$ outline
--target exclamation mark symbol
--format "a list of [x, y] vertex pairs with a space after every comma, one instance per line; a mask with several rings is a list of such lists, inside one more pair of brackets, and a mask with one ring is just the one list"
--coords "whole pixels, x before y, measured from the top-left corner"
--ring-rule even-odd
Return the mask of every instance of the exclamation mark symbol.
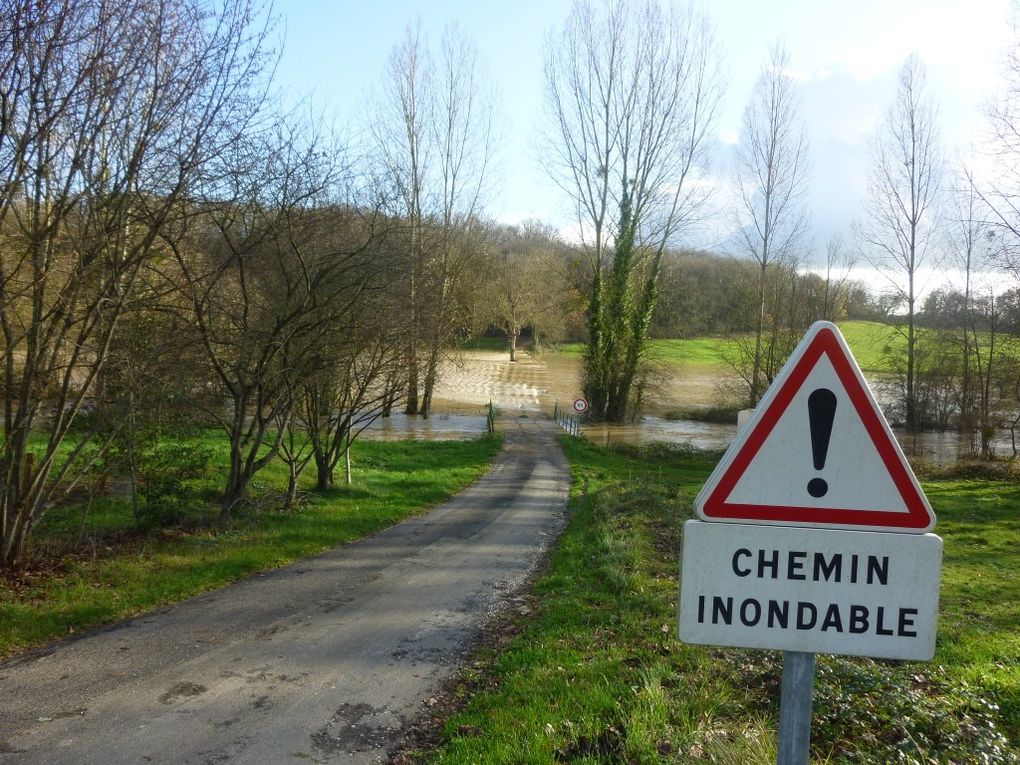
[[[813, 391], [808, 398], [808, 408], [812, 453], [814, 469], [820, 471], [824, 469], [836, 408], [836, 396], [830, 389], [820, 388]], [[819, 498], [824, 496], [828, 490], [828, 486], [825, 480], [816, 476], [807, 483], [807, 491], [812, 497]]]

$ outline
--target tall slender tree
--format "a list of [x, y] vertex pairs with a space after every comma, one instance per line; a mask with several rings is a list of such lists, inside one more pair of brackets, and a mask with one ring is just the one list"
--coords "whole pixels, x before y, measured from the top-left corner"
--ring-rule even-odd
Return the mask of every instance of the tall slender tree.
[[939, 219], [938, 208], [942, 189], [943, 157], [939, 139], [937, 108], [927, 93], [925, 70], [919, 58], [910, 56], [901, 70], [897, 93], [874, 139], [867, 206], [864, 218], [857, 224], [857, 231], [866, 259], [885, 276], [906, 309], [906, 367], [904, 371], [903, 396], [906, 428], [915, 433], [920, 427], [916, 386], [918, 333], [916, 323], [918, 293], [922, 286], [919, 282], [922, 267], [935, 265], [936, 253], [932, 246]]
[[953, 263], [963, 274], [960, 318], [962, 322], [961, 345], [961, 375], [959, 397], [959, 427], [962, 432], [973, 433], [980, 412], [974, 406], [979, 403], [972, 374], [975, 365], [983, 362], [977, 355], [981, 343], [976, 324], [973, 277], [976, 270], [991, 263], [996, 238], [987, 220], [988, 211], [977, 189], [973, 175], [969, 168], [961, 167], [955, 174], [956, 179], [949, 202], [949, 210], [946, 221], [948, 250]]
[[560, 34], [548, 38], [545, 64], [547, 131], [542, 140], [542, 162], [573, 205], [590, 276], [587, 302], [588, 342], [584, 360], [583, 385], [594, 418], [620, 421], [628, 414], [631, 394], [645, 352], [649, 326], [658, 295], [658, 280], [663, 253], [698, 217], [707, 198], [707, 187], [697, 182], [707, 160], [707, 137], [713, 124], [721, 90], [707, 21], [688, 9], [665, 8], [654, 0], [596, 2], [576, 1]]
[[738, 147], [736, 172], [739, 200], [737, 212], [742, 249], [756, 265], [756, 315], [753, 351], [748, 355], [750, 363], [748, 402], [751, 407], [756, 405], [768, 382], [763, 373], [766, 355], [772, 355], [774, 349], [765, 347], [768, 321], [766, 293], [770, 268], [778, 264], [791, 264], [806, 228], [805, 200], [809, 168], [806, 140], [796, 84], [789, 74], [789, 53], [780, 43], [772, 48], [768, 63], [763, 67], [743, 116], [743, 126]]
[[474, 252], [466, 235], [476, 223], [489, 175], [494, 143], [494, 102], [475, 47], [455, 26], [447, 27], [440, 42], [438, 56], [434, 56], [420, 26], [408, 28], [404, 40], [392, 50], [381, 96], [370, 124], [382, 170], [393, 201], [393, 214], [403, 219], [407, 230], [405, 285], [407, 320], [405, 413], [429, 416], [442, 351], [458, 325], [456, 288], [467, 275], [466, 266]]

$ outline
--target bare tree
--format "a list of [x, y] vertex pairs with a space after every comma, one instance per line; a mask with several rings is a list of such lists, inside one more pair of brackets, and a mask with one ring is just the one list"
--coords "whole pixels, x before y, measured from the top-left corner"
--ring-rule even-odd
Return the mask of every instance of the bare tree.
[[[813, 281], [812, 275], [801, 275], [801, 261], [786, 258], [783, 262], [774, 262], [766, 272], [764, 296], [766, 310], [760, 345], [756, 344], [755, 331], [759, 325], [760, 316], [757, 304], [759, 292], [757, 281], [760, 275], [756, 263], [743, 261], [748, 267], [748, 274], [740, 274], [748, 285], [741, 308], [745, 315], [746, 325], [736, 327], [743, 332], [723, 348], [723, 360], [732, 368], [740, 382], [737, 388], [745, 402], [752, 385], [754, 371], [757, 366], [759, 384], [764, 391], [776, 377], [803, 334], [804, 330], [817, 316], [814, 310], [816, 302], [810, 288]], [[728, 285], [729, 291], [736, 291], [736, 285]]]
[[361, 433], [382, 415], [388, 393], [385, 383], [391, 372], [399, 368], [402, 360], [402, 327], [378, 319], [378, 314], [369, 310], [346, 326], [347, 340], [344, 351], [336, 355], [329, 368], [303, 385], [303, 394], [296, 417], [307, 435], [316, 467], [316, 490], [324, 491], [336, 485], [335, 473], [340, 461], [344, 460], [344, 484], [352, 483], [350, 447]]
[[408, 29], [404, 39], [391, 53], [382, 97], [370, 122], [387, 185], [392, 189], [398, 213], [403, 216], [407, 227], [407, 247], [404, 285], [407, 319], [405, 413], [415, 414], [419, 411], [421, 317], [423, 313], [423, 273], [425, 265], [424, 226], [428, 204], [427, 191], [431, 146], [429, 131], [433, 119], [431, 65], [420, 25]]
[[245, 497], [252, 477], [276, 457], [294, 409], [300, 382], [331, 365], [329, 339], [379, 272], [371, 257], [378, 219], [369, 200], [360, 205], [342, 147], [289, 115], [281, 115], [271, 128], [247, 137], [221, 164], [206, 191], [207, 195], [191, 223], [192, 237], [174, 248], [182, 293], [186, 296], [207, 360], [228, 404], [225, 412], [212, 412], [230, 439], [230, 460], [222, 511], [227, 516]]
[[584, 388], [595, 418], [619, 420], [627, 415], [631, 391], [646, 347], [648, 328], [657, 298], [662, 254], [699, 215], [707, 196], [707, 187], [696, 182], [707, 160], [707, 141], [721, 92], [707, 22], [689, 10], [665, 9], [655, 0], [629, 2], [610, 0], [601, 4], [576, 1], [561, 33], [548, 39], [545, 68], [548, 133], [543, 137], [542, 162], [573, 204], [591, 277], [588, 299], [588, 346], [584, 363]]
[[[959, 429], [964, 432], [972, 433], [979, 419], [987, 421], [987, 415], [981, 418], [982, 402], [986, 401], [975, 388], [971, 375], [976, 363], [981, 368], [983, 361], [978, 354], [982, 342], [977, 329], [972, 280], [975, 270], [993, 262], [993, 250], [998, 240], [993, 227], [988, 223], [989, 212], [977, 189], [973, 175], [969, 168], [963, 166], [956, 174], [956, 182], [950, 198], [949, 213], [946, 220], [946, 235], [949, 253], [954, 264], [963, 272], [961, 352], [962, 357], [959, 399]], [[995, 310], [991, 310], [989, 323], [994, 325]], [[995, 301], [992, 297], [990, 305], [994, 308]]]
[[742, 248], [757, 266], [756, 321], [748, 392], [749, 406], [755, 406], [764, 391], [765, 383], [762, 373], [764, 355], [773, 351], [763, 347], [767, 328], [766, 295], [769, 268], [779, 263], [790, 263], [805, 231], [805, 198], [808, 176], [807, 146], [795, 83], [789, 75], [789, 53], [778, 43], [772, 50], [768, 64], [763, 68], [743, 117], [743, 129], [738, 147], [736, 174], [739, 192], [738, 218]]
[[998, 265], [1020, 278], [1020, 166], [1020, 26], [1018, 17], [1014, 14], [1013, 23], [1013, 43], [1007, 54], [1003, 79], [1004, 86], [999, 97], [988, 105], [987, 115], [992, 134], [992, 166], [997, 171], [983, 179], [982, 187], [978, 191], [989, 212], [989, 224], [999, 231], [1001, 243], [999, 250]]
[[570, 291], [564, 289], [564, 279], [557, 255], [558, 242], [553, 230], [535, 221], [529, 221], [519, 226], [494, 227], [489, 234], [490, 246], [484, 274], [485, 287], [480, 291], [481, 314], [487, 326], [497, 326], [507, 334], [511, 362], [516, 361], [517, 345], [521, 332], [530, 327], [535, 338], [542, 327], [556, 322], [559, 314], [564, 314]]
[[818, 317], [830, 321], [836, 321], [845, 316], [845, 311], [849, 298], [849, 292], [853, 285], [850, 279], [854, 263], [854, 259], [846, 246], [842, 234], [833, 234], [827, 244], [823, 295]]
[[407, 374], [405, 413], [428, 417], [441, 354], [458, 324], [454, 294], [474, 253], [464, 234], [474, 225], [491, 165], [494, 107], [474, 45], [454, 27], [447, 27], [440, 42], [438, 59], [433, 57], [419, 27], [409, 28], [403, 41], [392, 51], [383, 94], [371, 124], [383, 171], [396, 203], [394, 213], [404, 218], [407, 226], [407, 264], [404, 284], [408, 325], [406, 358]]
[[934, 265], [933, 239], [937, 228], [943, 166], [937, 123], [938, 110], [926, 93], [926, 79], [923, 65], [916, 56], [910, 56], [902, 68], [896, 97], [879, 129], [874, 142], [868, 202], [864, 218], [857, 227], [865, 258], [886, 277], [907, 310], [905, 335], [907, 348], [904, 389], [905, 426], [915, 433], [920, 427], [915, 386], [917, 341], [916, 315], [919, 271], [924, 265]]
[[110, 352], [121, 315], [131, 299], [142, 266], [165, 253], [163, 238], [180, 213], [204, 162], [228, 146], [258, 108], [259, 91], [253, 88], [265, 62], [265, 28], [250, 0], [225, 0], [213, 15], [206, 4], [195, 0], [127, 0], [119, 3], [10, 0], [0, 15], [0, 295], [4, 437], [0, 464], [0, 568], [18, 564], [27, 536], [47, 508], [73, 485], [88, 439], [83, 437], [58, 462], [57, 455], [84, 408]]

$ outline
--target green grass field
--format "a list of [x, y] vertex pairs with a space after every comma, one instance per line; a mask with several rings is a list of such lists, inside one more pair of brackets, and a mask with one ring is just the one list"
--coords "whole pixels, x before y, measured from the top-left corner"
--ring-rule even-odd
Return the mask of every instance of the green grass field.
[[[573, 472], [572, 519], [535, 590], [532, 615], [518, 624], [522, 632], [503, 650], [485, 649], [457, 689], [464, 706], [446, 722], [440, 748], [419, 754], [419, 761], [445, 763], [773, 763], [781, 659], [778, 653], [682, 645], [676, 638], [677, 565], [682, 521], [691, 516], [690, 503], [715, 460], [707, 455], [658, 447], [605, 449], [580, 441], [564, 439]], [[819, 657], [812, 745], [815, 763], [1014, 763], [1020, 755], [1020, 616], [1015, 606], [1020, 596], [1018, 533], [1020, 488], [1012, 482], [936, 480], [924, 484], [940, 518], [937, 529], [946, 539], [938, 651], [931, 663], [885, 662], [843, 657]]]
[[[688, 339], [655, 339], [649, 343], [648, 358], [653, 362], [679, 366], [692, 369], [727, 368], [726, 351], [734, 347], [734, 339], [703, 337]], [[839, 325], [859, 365], [866, 371], [890, 371], [889, 352], [895, 353], [905, 346], [905, 338], [893, 327], [874, 322], [850, 321]], [[575, 343], [559, 346], [557, 352], [580, 358], [584, 351], [584, 344]]]
[[[103, 497], [89, 506], [73, 505], [50, 511], [33, 539], [34, 562], [21, 575], [0, 580], [0, 658], [50, 640], [170, 603], [365, 536], [443, 501], [485, 473], [502, 440], [488, 437], [473, 441], [445, 442], [388, 442], [356, 441], [353, 448], [354, 485], [322, 495], [308, 493], [305, 504], [298, 511], [278, 512], [267, 498], [287, 484], [284, 465], [275, 462], [257, 476], [254, 506], [242, 510], [237, 518], [223, 524], [217, 518], [219, 509], [214, 500], [223, 478], [217, 470], [195, 482], [181, 503], [179, 521], [168, 527], [139, 527], [125, 498]], [[223, 464], [226, 445], [221, 435], [199, 439], [213, 452], [213, 464]]]

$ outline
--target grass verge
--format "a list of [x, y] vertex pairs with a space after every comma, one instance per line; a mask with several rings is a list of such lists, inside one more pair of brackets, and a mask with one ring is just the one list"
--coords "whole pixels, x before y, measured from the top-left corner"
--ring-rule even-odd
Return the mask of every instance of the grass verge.
[[[41, 643], [214, 589], [261, 570], [277, 567], [359, 538], [404, 519], [450, 497], [484, 473], [501, 445], [501, 438], [492, 436], [472, 441], [422, 442], [356, 442], [353, 448], [355, 485], [322, 494], [307, 493], [300, 510], [285, 513], [262, 507], [258, 500], [286, 486], [283, 465], [273, 464], [258, 476], [255, 502], [228, 523], [217, 520], [219, 508], [208, 497], [221, 478], [214, 473], [198, 483], [186, 499], [175, 526], [139, 527], [125, 498], [104, 497], [88, 505], [71, 505], [50, 511], [35, 534], [32, 561], [26, 569], [0, 580], [0, 658]], [[206, 436], [210, 450], [223, 450], [222, 439]]]
[[[484, 649], [457, 689], [464, 706], [446, 721], [438, 749], [417, 754], [418, 761], [446, 763], [773, 763], [781, 658], [779, 653], [686, 646], [676, 640], [677, 560], [682, 522], [690, 516], [690, 502], [716, 458], [695, 452], [660, 447], [607, 449], [564, 438], [573, 473], [572, 519], [534, 592], [534, 609], [519, 635], [502, 650]], [[934, 481], [925, 485], [940, 517], [946, 552], [938, 652], [933, 663], [884, 662], [842, 657], [819, 657], [812, 745], [815, 763], [974, 763], [1017, 762], [1020, 739], [1020, 623], [1015, 606], [1020, 588], [1014, 573], [1020, 561], [1016, 543], [1020, 489], [1014, 483]]]

